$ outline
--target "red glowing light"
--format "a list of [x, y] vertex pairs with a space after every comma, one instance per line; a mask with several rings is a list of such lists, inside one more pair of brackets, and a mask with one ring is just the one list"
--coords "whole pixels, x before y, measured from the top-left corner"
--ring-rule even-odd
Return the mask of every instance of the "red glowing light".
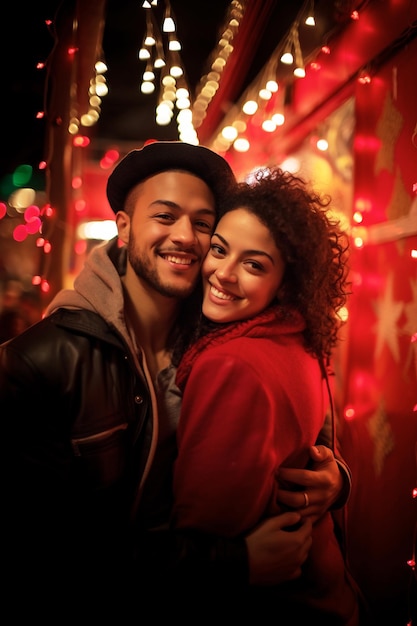
[[85, 136], [78, 135], [74, 137], [73, 141], [73, 145], [76, 147], [80, 147], [84, 148], [88, 146], [90, 144], [90, 140], [89, 138]]
[[13, 231], [13, 239], [18, 242], [22, 242], [26, 239], [28, 234], [25, 225], [17, 225]]
[[79, 199], [77, 200], [76, 200], [74, 205], [75, 207], [75, 211], [78, 213], [80, 213], [85, 210], [86, 206], [86, 201], [83, 199]]
[[45, 239], [43, 237], [39, 237], [36, 241], [36, 246], [40, 248], [44, 246], [45, 242]]
[[80, 256], [84, 254], [86, 252], [87, 248], [87, 244], [86, 240], [78, 240], [75, 244], [74, 249], [75, 253]]
[[371, 76], [366, 72], [362, 72], [358, 79], [358, 82], [361, 84], [367, 84], [371, 83]]
[[54, 212], [54, 209], [49, 205], [51, 204], [45, 204], [41, 211], [42, 216], [43, 215], [44, 215], [49, 218], [53, 216]]
[[354, 10], [351, 14], [351, 19], [354, 20], [359, 20], [359, 14], [357, 10]]
[[51, 242], [45, 241], [43, 248], [45, 254], [49, 254], [51, 252], [52, 248], [52, 247], [50, 243]]
[[1, 219], [5, 216], [7, 212], [7, 208], [5, 203], [1, 202], [0, 205], [0, 219]]
[[36, 115], [36, 119], [41, 119], [43, 118], [45, 114], [44, 111], [38, 111]]
[[32, 284], [35, 286], [40, 285], [41, 281], [41, 277], [38, 275], [34, 275], [32, 279]]
[[42, 225], [42, 223], [39, 217], [33, 217], [26, 225], [26, 230], [28, 234], [34, 234], [40, 230]]
[[111, 150], [108, 150], [100, 161], [100, 167], [103, 169], [107, 169], [113, 166], [115, 162], [119, 159], [120, 154], [118, 150], [114, 149], [109, 149]]
[[72, 180], [72, 188], [75, 189], [79, 189], [82, 185], [82, 178], [78, 176], [75, 176]]
[[362, 213], [369, 211], [372, 209], [372, 205], [371, 201], [367, 198], [361, 197], [357, 197], [355, 200], [355, 209]]
[[41, 160], [38, 166], [39, 170], [45, 170], [47, 166], [47, 165], [46, 161], [43, 160], [42, 162]]
[[330, 54], [330, 47], [328, 46], [322, 46], [321, 51], [325, 54]]
[[24, 213], [24, 217], [26, 221], [26, 222], [30, 222], [34, 219], [39, 217], [40, 213], [40, 209], [36, 205], [32, 205], [28, 207], [27, 207]]
[[353, 407], [352, 406], [348, 406], [347, 408], [346, 406], [344, 413], [345, 417], [348, 421], [354, 419], [355, 415], [355, 411]]
[[45, 279], [43, 279], [40, 287], [42, 292], [44, 293], [48, 293], [50, 289], [50, 286], [47, 280]]

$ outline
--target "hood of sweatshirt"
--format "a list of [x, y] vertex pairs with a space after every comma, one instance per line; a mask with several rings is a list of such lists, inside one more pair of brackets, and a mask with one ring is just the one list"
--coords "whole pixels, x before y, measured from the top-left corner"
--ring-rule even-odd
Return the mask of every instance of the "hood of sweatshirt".
[[117, 328], [126, 338], [127, 334], [124, 315], [124, 305], [123, 288], [121, 280], [126, 268], [126, 247], [119, 247], [118, 238], [114, 239], [96, 246], [89, 255], [82, 270], [75, 280], [73, 289], [64, 289], [58, 292], [46, 309], [46, 315], [50, 315], [59, 308], [84, 309], [96, 312], [111, 325]]

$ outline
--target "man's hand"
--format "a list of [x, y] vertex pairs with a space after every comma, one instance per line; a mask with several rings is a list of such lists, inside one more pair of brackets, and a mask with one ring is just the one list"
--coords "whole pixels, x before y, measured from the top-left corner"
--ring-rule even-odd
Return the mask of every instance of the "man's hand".
[[[310, 447], [310, 455], [312, 462], [309, 469], [280, 468], [277, 476], [279, 487], [277, 494], [279, 503], [285, 506], [298, 511], [303, 518], [309, 515], [314, 523], [336, 502], [343, 486], [343, 479], [338, 464], [335, 459], [332, 450], [322, 445]], [[291, 490], [282, 487], [288, 484]]]
[[[312, 523], [310, 518], [301, 521], [300, 514], [293, 512], [288, 512], [269, 519], [262, 523], [246, 537], [246, 541], [249, 560], [250, 584], [266, 586], [275, 585], [297, 578], [301, 575], [301, 567], [308, 555], [312, 541]], [[296, 529], [292, 529], [295, 525], [299, 525]]]

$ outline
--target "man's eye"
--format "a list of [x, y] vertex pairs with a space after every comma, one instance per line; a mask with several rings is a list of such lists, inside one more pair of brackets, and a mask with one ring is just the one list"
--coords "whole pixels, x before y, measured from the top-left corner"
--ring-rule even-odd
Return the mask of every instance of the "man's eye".
[[197, 228], [198, 228], [203, 231], [209, 232], [211, 233], [213, 229], [213, 225], [210, 223], [203, 221], [199, 221], [195, 223]]
[[165, 213], [162, 213], [155, 215], [156, 218], [162, 220], [169, 221], [173, 221], [174, 219], [174, 217], [170, 214]]

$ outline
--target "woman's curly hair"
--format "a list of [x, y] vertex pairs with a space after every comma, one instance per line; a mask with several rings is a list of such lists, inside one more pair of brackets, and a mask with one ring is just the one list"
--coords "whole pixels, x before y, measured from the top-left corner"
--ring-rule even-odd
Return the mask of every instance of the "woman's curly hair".
[[[256, 171], [251, 182], [238, 183], [225, 194], [218, 209], [219, 220], [226, 213], [238, 208], [245, 208], [257, 217], [268, 228], [286, 264], [285, 272], [277, 300], [281, 305], [295, 307], [302, 315], [306, 324], [304, 335], [306, 349], [319, 358], [329, 358], [337, 342], [341, 323], [338, 312], [345, 303], [349, 294], [348, 269], [347, 265], [349, 244], [348, 236], [342, 231], [339, 221], [331, 218], [329, 213], [330, 197], [312, 191], [303, 179], [276, 167]], [[215, 323], [211, 322], [200, 315], [196, 326], [187, 319], [187, 332], [182, 331], [182, 336], [174, 351], [174, 362], [176, 362], [187, 345], [216, 327]], [[187, 309], [194, 312], [191, 316], [195, 320], [195, 293], [193, 295], [194, 308], [188, 303]], [[201, 288], [197, 289], [201, 311]]]
[[270, 231], [286, 263], [286, 267], [278, 298], [280, 304], [293, 306], [303, 315], [306, 325], [304, 336], [307, 349], [319, 357], [329, 357], [337, 341], [341, 322], [337, 312], [345, 303], [349, 294], [348, 269], [347, 265], [349, 244], [348, 238], [341, 228], [338, 220], [332, 219], [329, 213], [330, 198], [311, 190], [303, 179], [274, 166], [274, 168], [257, 170], [251, 183], [238, 183], [237, 188], [225, 197], [220, 210], [220, 215], [237, 208], [245, 208], [260, 219]]

